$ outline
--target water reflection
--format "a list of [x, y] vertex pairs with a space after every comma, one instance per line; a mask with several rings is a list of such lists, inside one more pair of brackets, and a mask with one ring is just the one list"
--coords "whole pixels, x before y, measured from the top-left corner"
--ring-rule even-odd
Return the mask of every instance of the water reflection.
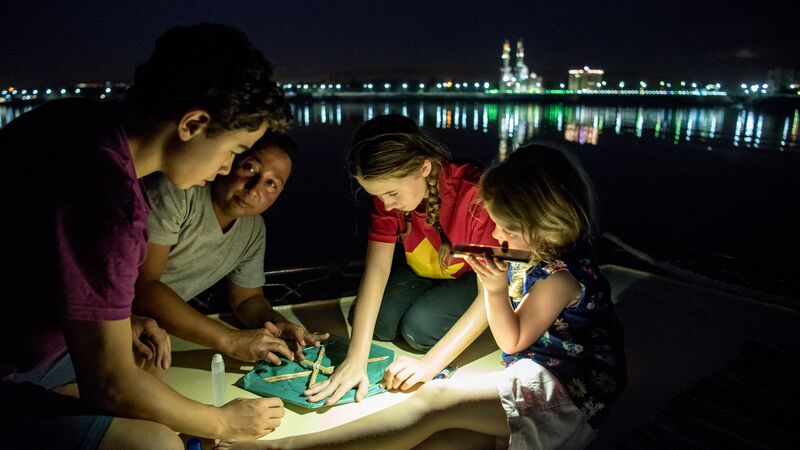
[[[597, 145], [616, 137], [636, 140], [670, 142], [675, 145], [708, 149], [721, 148], [775, 149], [783, 151], [797, 151], [799, 147], [800, 111], [796, 110], [785, 114], [773, 114], [753, 110], [717, 107], [667, 108], [645, 107], [605, 107], [574, 104], [502, 103], [487, 103], [467, 101], [435, 102], [412, 101], [398, 102], [348, 102], [322, 101], [310, 103], [296, 103], [292, 105], [296, 126], [343, 126], [368, 120], [379, 114], [397, 113], [410, 117], [424, 126], [442, 129], [466, 130], [495, 135], [498, 139], [498, 148], [501, 154], [514, 149], [526, 141], [535, 138], [559, 138], [584, 145]], [[32, 106], [12, 107], [0, 104], [0, 128]]]
[[[735, 147], [758, 149], [798, 150], [798, 133], [800, 114], [797, 110], [783, 116], [749, 110], [726, 109], [721, 107], [703, 108], [604, 107], [581, 105], [460, 102], [337, 103], [333, 105], [322, 102], [293, 105], [298, 125], [307, 126], [318, 124], [336, 125], [366, 121], [378, 114], [396, 113], [411, 117], [424, 126], [442, 129], [466, 130], [495, 134], [498, 138], [498, 149], [502, 154], [528, 140], [540, 137], [556, 137], [584, 145], [596, 145], [612, 137], [669, 142], [681, 146], [694, 146], [705, 149]], [[332, 119], [332, 108], [336, 109], [336, 120]]]

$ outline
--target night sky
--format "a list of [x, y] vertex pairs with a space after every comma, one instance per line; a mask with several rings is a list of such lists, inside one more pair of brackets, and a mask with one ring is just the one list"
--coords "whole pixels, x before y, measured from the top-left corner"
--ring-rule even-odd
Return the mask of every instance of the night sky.
[[337, 1], [297, 2], [197, 0], [121, 1], [2, 1], [0, 8], [0, 86], [44, 86], [86, 81], [130, 82], [135, 66], [147, 58], [158, 35], [171, 26], [204, 22], [225, 23], [244, 31], [274, 64], [279, 81], [343, 81], [372, 78], [450, 78], [497, 81], [502, 41], [524, 39], [528, 66], [550, 83], [566, 80], [566, 70], [586, 65], [605, 69], [607, 81], [635, 79], [735, 83], [766, 80], [766, 72], [773, 67], [800, 68], [800, 48], [797, 27], [800, 16], [800, 2], [646, 1], [641, 0], [477, 2], [374, 1], [356, 2]]

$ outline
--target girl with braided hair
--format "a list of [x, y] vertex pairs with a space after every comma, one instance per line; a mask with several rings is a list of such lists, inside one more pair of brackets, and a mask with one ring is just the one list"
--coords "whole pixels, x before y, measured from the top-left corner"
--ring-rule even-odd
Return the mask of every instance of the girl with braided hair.
[[[418, 383], [431, 380], [487, 328], [482, 288], [471, 267], [462, 259], [450, 257], [451, 243], [465, 242], [489, 245], [499, 245], [492, 235], [494, 225], [477, 197], [477, 183], [483, 170], [472, 162], [453, 162], [444, 146], [423, 133], [411, 119], [397, 115], [377, 116], [361, 126], [354, 137], [348, 160], [350, 172], [363, 189], [373, 196], [373, 207], [364, 272], [350, 322], [354, 326], [348, 357], [328, 380], [310, 387], [305, 393], [311, 402], [328, 398], [327, 404], [332, 404], [353, 387], [357, 387], [356, 400], [360, 401], [366, 394], [369, 384], [365, 367], [371, 339], [391, 341], [400, 336], [413, 348], [426, 353], [422, 358], [400, 357], [386, 369], [383, 382], [386, 388], [407, 390]], [[391, 264], [397, 241], [402, 242], [407, 264]]]
[[507, 448], [511, 450], [587, 448], [598, 434], [627, 382], [623, 331], [614, 313], [609, 284], [599, 269], [593, 246], [596, 211], [595, 196], [591, 182], [577, 159], [556, 145], [543, 143], [522, 146], [503, 161], [487, 170], [479, 181], [481, 201], [495, 224], [493, 235], [512, 249], [531, 252], [530, 261], [508, 263], [489, 257], [467, 257], [468, 264], [473, 267], [482, 286], [486, 320], [501, 351], [505, 368], [491, 373], [428, 382], [404, 400], [388, 408], [331, 429], [274, 440], [251, 442], [221, 442], [218, 450], [379, 449], [468, 449]]

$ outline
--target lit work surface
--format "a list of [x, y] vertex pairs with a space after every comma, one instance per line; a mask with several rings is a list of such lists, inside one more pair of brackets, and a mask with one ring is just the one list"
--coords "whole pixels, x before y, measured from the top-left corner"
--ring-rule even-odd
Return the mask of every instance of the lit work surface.
[[[670, 399], [709, 374], [735, 356], [744, 340], [768, 336], [779, 342], [793, 342], [791, 334], [797, 329], [798, 312], [748, 298], [617, 266], [606, 265], [601, 268], [610, 281], [616, 310], [625, 329], [629, 372], [628, 385], [593, 449], [618, 447], [636, 429], [669, 405]], [[313, 410], [288, 406], [282, 426], [263, 439], [277, 438], [323, 430], [351, 421], [398, 403], [409, 395], [401, 393], [385, 393], [366, 399], [362, 402]], [[167, 383], [181, 393], [201, 402], [212, 403], [210, 364], [214, 352], [173, 338], [173, 366], [164, 377]], [[344, 319], [352, 302], [352, 296], [339, 302], [318, 302], [280, 310], [287, 318], [301, 322], [314, 330], [327, 331], [339, 336], [348, 336], [349, 330]], [[500, 353], [487, 331], [455, 361], [461, 365], [453, 377], [459, 378], [500, 369]], [[248, 368], [241, 370], [226, 360], [228, 398], [256, 396], [232, 385]], [[400, 355], [412, 354], [405, 349], [389, 343], [378, 342]]]
[[[270, 439], [314, 432], [332, 428], [378, 411], [402, 401], [410, 394], [399, 392], [388, 392], [367, 398], [361, 402], [322, 408], [312, 410], [293, 405], [286, 405], [286, 414], [280, 427], [263, 439]], [[200, 402], [212, 404], [212, 392], [210, 367], [212, 356], [216, 351], [172, 337], [173, 365], [164, 378], [165, 382], [181, 394]], [[331, 333], [338, 336], [349, 336], [350, 329], [345, 320], [353, 299], [349, 297], [341, 300], [323, 301], [289, 307], [276, 308], [290, 320], [304, 325], [310, 330]], [[487, 331], [454, 362], [459, 368], [452, 377], [458, 378], [501, 369], [500, 352]], [[242, 363], [225, 356], [226, 374], [226, 397], [228, 401], [237, 397], [254, 398], [259, 396], [233, 385], [237, 380], [253, 368], [253, 363]], [[391, 343], [377, 342], [382, 346], [394, 351], [396, 355], [420, 355]]]

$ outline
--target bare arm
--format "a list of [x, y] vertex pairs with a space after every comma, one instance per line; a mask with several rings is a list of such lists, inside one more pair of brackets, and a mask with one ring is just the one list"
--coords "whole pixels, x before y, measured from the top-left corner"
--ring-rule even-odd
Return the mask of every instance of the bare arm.
[[369, 241], [365, 263], [365, 271], [358, 290], [351, 340], [346, 359], [337, 368], [330, 378], [309, 388], [305, 393], [312, 402], [328, 398], [327, 404], [332, 404], [339, 400], [344, 394], [355, 386], [358, 386], [355, 398], [358, 402], [365, 397], [369, 384], [366, 372], [366, 366], [377, 316], [391, 269], [395, 244]]
[[365, 271], [358, 290], [351, 340], [347, 358], [365, 362], [368, 358], [376, 321], [387, 282], [390, 274], [395, 244], [370, 241], [368, 244], [365, 262]]
[[248, 328], [256, 328], [263, 327], [265, 322], [271, 322], [276, 324], [289, 322], [281, 314], [274, 310], [272, 306], [264, 295], [262, 288], [248, 288], [240, 286], [228, 280], [228, 286], [229, 302], [234, 313], [239, 320]]
[[487, 322], [484, 301], [484, 290], [479, 278], [477, 278], [477, 295], [471, 305], [446, 334], [419, 360], [408, 357], [401, 357], [386, 369], [384, 383], [388, 388], [406, 390], [421, 382], [429, 381], [448, 364], [464, 351], [487, 327]]
[[254, 288], [248, 288], [240, 286], [228, 280], [229, 296], [229, 301], [234, 312], [238, 319], [249, 328], [265, 328], [272, 331], [277, 337], [293, 343], [295, 353], [298, 357], [303, 358], [303, 348], [308, 345], [319, 346], [321, 341], [330, 337], [329, 333], [310, 333], [304, 326], [292, 323], [274, 309], [264, 295], [262, 287]]
[[278, 338], [265, 328], [254, 330], [236, 330], [209, 318], [192, 308], [169, 287], [160, 280], [169, 256], [170, 247], [150, 243], [148, 247], [147, 256], [139, 271], [139, 276], [136, 283], [136, 297], [133, 305], [137, 313], [156, 319], [160, 326], [172, 334], [181, 338], [201, 345], [219, 350], [235, 358], [246, 361], [266, 359], [279, 364], [280, 360], [274, 353], [278, 353], [290, 359], [294, 357], [284, 341]]
[[547, 279], [538, 281], [534, 284], [533, 289], [524, 296], [518, 308], [514, 310], [508, 298], [508, 289], [486, 292], [487, 317], [493, 335], [500, 348], [506, 353], [511, 354], [519, 352], [531, 346], [555, 321], [558, 316], [565, 308], [578, 299], [581, 293], [580, 287], [574, 277], [567, 270], [550, 275]]
[[193, 435], [214, 438], [237, 436], [244, 439], [258, 437], [271, 431], [278, 425], [283, 414], [282, 404], [279, 399], [234, 400], [221, 409], [196, 402], [180, 395], [158, 379], [135, 365], [131, 348], [131, 325], [128, 319], [114, 321], [65, 321], [64, 332], [77, 377], [82, 400], [113, 416], [150, 420], [164, 424], [177, 431]]
[[181, 338], [204, 346], [222, 350], [225, 345], [224, 340], [230, 328], [208, 318], [191, 307], [167, 285], [160, 281], [169, 256], [170, 247], [149, 243], [146, 259], [139, 270], [139, 276], [136, 283], [135, 292], [134, 310], [139, 314], [156, 319], [159, 325], [170, 333]]

